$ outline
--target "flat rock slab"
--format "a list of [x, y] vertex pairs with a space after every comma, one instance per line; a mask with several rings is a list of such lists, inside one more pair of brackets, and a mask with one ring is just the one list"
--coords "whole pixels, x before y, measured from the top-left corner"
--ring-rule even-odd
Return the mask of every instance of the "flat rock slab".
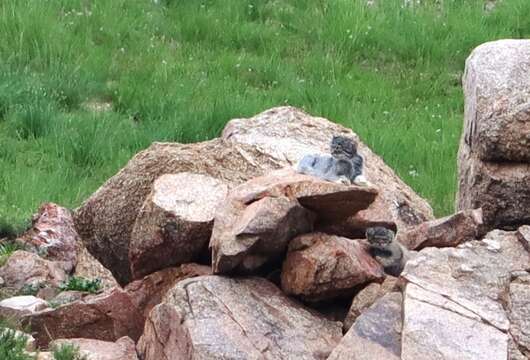
[[284, 292], [291, 295], [299, 296], [308, 301], [319, 301], [352, 294], [357, 286], [373, 281], [383, 282], [384, 273], [379, 263], [371, 257], [360, 242], [336, 236], [319, 233], [312, 233], [297, 237], [289, 244], [289, 250], [283, 263], [281, 277], [281, 285]]
[[242, 278], [236, 279], [217, 276], [204, 276], [181, 281], [167, 295], [164, 302], [153, 309], [146, 324], [145, 331], [138, 345], [139, 354], [144, 360], [180, 359], [325, 359], [337, 344], [342, 336], [340, 323], [328, 321], [285, 296], [276, 286], [262, 278]]
[[[329, 360], [400, 360], [401, 348], [402, 306], [403, 301], [402, 294], [398, 292], [393, 292], [385, 295], [376, 302], [358, 317], [354, 324], [328, 358]], [[426, 358], [416, 358], [419, 359], [428, 359]]]
[[456, 248], [428, 248], [421, 250], [416, 258], [408, 262], [402, 275], [407, 281], [445, 297], [474, 313], [485, 321], [504, 331], [509, 330], [509, 323], [506, 312], [501, 301], [509, 283], [511, 272], [526, 269], [530, 263], [530, 255], [523, 247], [518, 240], [515, 232], [507, 232], [496, 230], [487, 234], [484, 240], [468, 242]]
[[[436, 360], [484, 360], [486, 355], [487, 360], [506, 360], [508, 355], [508, 336], [497, 328], [488, 325], [475, 318], [466, 316], [450, 307], [460, 307], [456, 304], [448, 305], [448, 300], [442, 297], [434, 295], [417, 288], [412, 295], [407, 289], [405, 293], [401, 359], [406, 360], [431, 359]], [[433, 305], [433, 297], [439, 299]], [[444, 301], [445, 307], [439, 305]]]
[[[408, 262], [401, 276], [408, 282], [405, 294], [405, 313], [403, 329], [403, 359], [429, 358], [440, 359], [483, 359], [486, 352], [489, 359], [506, 359], [510, 338], [507, 332], [518, 334], [516, 328], [525, 328], [526, 320], [520, 321], [522, 314], [527, 312], [526, 288], [513, 281], [513, 274], [527, 269], [530, 264], [530, 254], [523, 246], [517, 236], [517, 232], [508, 232], [496, 230], [487, 234], [483, 241], [473, 241], [465, 243], [456, 248], [428, 248], [421, 250], [416, 258]], [[526, 339], [522, 336], [514, 339], [520, 342], [515, 348], [524, 346]], [[513, 308], [508, 307], [510, 303], [514, 304]]]
[[413, 250], [418, 250], [427, 247], [454, 247], [464, 242], [479, 238], [481, 227], [483, 224], [481, 208], [473, 210], [465, 210], [446, 217], [422, 223], [400, 231], [397, 235], [397, 240], [407, 248]]
[[216, 209], [226, 198], [228, 191], [228, 187], [223, 181], [206, 175], [184, 172], [177, 174], [169, 174], [161, 176], [154, 182], [152, 191], [147, 198], [139, 213], [132, 231], [129, 250], [129, 258], [132, 278], [137, 279], [161, 269], [194, 261], [206, 253], [213, 225], [213, 221]]
[[530, 40], [510, 40], [492, 41], [481, 45], [474, 50], [466, 61], [466, 67], [463, 79], [465, 99], [465, 122], [463, 140], [481, 160], [490, 161], [506, 161], [526, 163], [530, 161]]
[[7, 318], [19, 318], [25, 315], [34, 313], [44, 309], [48, 308], [48, 303], [44, 300], [41, 299], [34, 296], [17, 296], [9, 298], [0, 301], [0, 316]]
[[138, 360], [138, 358], [134, 341], [128, 337], [122, 337], [115, 342], [111, 342], [92, 339], [79, 338], [73, 339], [61, 339], [55, 340], [50, 344], [50, 348], [58, 347], [66, 345], [70, 345], [78, 348], [81, 356], [84, 356], [83, 360]]
[[367, 186], [347, 185], [326, 181], [309, 175], [301, 174], [290, 168], [270, 172], [266, 175], [255, 178], [236, 188], [231, 193], [231, 197], [244, 203], [248, 203], [264, 197], [277, 197], [284, 196], [297, 199], [301, 205], [314, 212], [318, 219], [335, 222], [354, 215], [359, 211], [367, 208], [376, 199], [378, 191], [374, 186]]

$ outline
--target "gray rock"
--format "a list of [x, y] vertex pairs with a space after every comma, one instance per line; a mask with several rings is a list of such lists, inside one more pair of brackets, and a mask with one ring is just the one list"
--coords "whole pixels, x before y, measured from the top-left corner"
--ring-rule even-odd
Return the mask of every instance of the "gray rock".
[[510, 280], [510, 272], [526, 269], [530, 263], [530, 254], [526, 251], [518, 240], [515, 232], [508, 232], [496, 230], [487, 234], [484, 240], [468, 242], [456, 248], [426, 248], [419, 252], [416, 258], [408, 262], [402, 275], [408, 282], [415, 284], [427, 290], [443, 296], [475, 314], [485, 321], [504, 331], [509, 330], [509, 321], [502, 301]]
[[276, 286], [262, 278], [229, 278], [217, 276], [203, 276], [179, 282], [167, 295], [164, 302], [153, 308], [146, 323], [144, 333], [138, 344], [139, 355], [143, 360], [177, 359], [325, 359], [338, 343], [342, 335], [340, 323], [328, 321], [285, 296]]
[[44, 300], [41, 299], [34, 296], [17, 296], [9, 298], [0, 301], [0, 316], [10, 318], [19, 318], [23, 316], [23, 315], [32, 314], [44, 309], [48, 308], [48, 303]]
[[375, 303], [379, 299], [388, 293], [400, 290], [399, 289], [399, 279], [392, 276], [387, 275], [382, 283], [371, 283], [357, 293], [353, 299], [352, 303], [344, 320], [344, 325], [343, 327], [344, 331], [348, 331], [355, 321], [364, 311]]
[[480, 160], [476, 154], [472, 152], [467, 144], [461, 143], [458, 156], [459, 170], [459, 181], [456, 208], [462, 210], [482, 208], [483, 212], [483, 220], [486, 231], [498, 228], [513, 230], [521, 225], [530, 223], [530, 184], [530, 163], [493, 162]]
[[530, 355], [530, 273], [526, 272], [522, 272], [513, 278], [509, 287], [508, 315], [510, 322], [510, 332], [520, 350]]
[[[508, 338], [507, 334], [492, 326], [488, 325], [473, 317], [471, 318], [461, 314], [469, 312], [457, 304], [451, 304], [450, 300], [416, 287], [413, 294], [409, 293], [409, 284], [404, 295], [404, 310], [401, 359], [408, 360], [428, 359], [433, 360], [485, 360], [506, 360], [508, 355]], [[455, 308], [461, 308], [462, 311], [455, 312]], [[446, 303], [442, 308], [441, 303]]]
[[330, 355], [328, 360], [399, 360], [401, 352], [402, 305], [403, 299], [401, 293], [395, 292], [385, 295], [359, 316], [353, 325]]
[[471, 148], [471, 152], [477, 155], [480, 160], [495, 161], [530, 162], [530, 40], [500, 40], [482, 44], [474, 50], [466, 61], [465, 75], [463, 79], [465, 99], [465, 122], [463, 140]]

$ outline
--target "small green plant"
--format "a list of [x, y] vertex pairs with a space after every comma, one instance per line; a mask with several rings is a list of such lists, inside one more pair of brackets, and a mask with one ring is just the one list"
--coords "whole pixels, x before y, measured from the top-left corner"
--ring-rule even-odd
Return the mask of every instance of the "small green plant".
[[70, 290], [88, 292], [93, 294], [98, 293], [101, 289], [101, 281], [99, 278], [93, 279], [85, 279], [87, 278], [73, 276], [66, 282], [60, 285], [59, 288], [61, 291], [65, 291]]
[[33, 282], [35, 283], [31, 283], [25, 284], [19, 292], [19, 295], [26, 296], [36, 296], [40, 289], [44, 288], [45, 284], [41, 282]]
[[15, 330], [6, 328], [0, 328], [0, 359], [5, 360], [34, 360], [35, 357], [25, 352], [27, 337], [16, 332]]
[[0, 266], [4, 266], [8, 259], [15, 251], [24, 249], [24, 247], [20, 244], [16, 242], [5, 242], [1, 244], [0, 245]]
[[63, 344], [53, 348], [52, 352], [54, 360], [86, 360], [87, 358], [79, 353], [79, 348], [71, 344]]

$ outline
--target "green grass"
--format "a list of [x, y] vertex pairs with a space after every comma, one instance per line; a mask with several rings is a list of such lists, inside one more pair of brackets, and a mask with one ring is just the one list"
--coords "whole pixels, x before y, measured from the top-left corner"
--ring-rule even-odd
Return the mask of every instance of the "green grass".
[[53, 359], [56, 360], [86, 360], [85, 356], [80, 355], [79, 349], [75, 346], [70, 344], [65, 344], [58, 346], [53, 349], [52, 350]]
[[0, 359], [5, 360], [34, 360], [36, 357], [28, 355], [25, 351], [27, 338], [23, 336], [18, 335], [14, 330], [8, 329], [0, 328]]
[[[401, 7], [401, 1], [380, 1], [377, 7], [367, 7], [362, 0], [215, 0], [193, 1], [176, 0], [98, 1], [74, 0], [2, 0], [0, 4], [0, 223], [11, 232], [21, 229], [41, 202], [52, 201], [74, 208], [122, 167], [134, 154], [154, 141], [194, 142], [215, 137], [230, 118], [252, 115], [274, 106], [289, 104], [349, 126], [409, 184], [432, 204], [437, 215], [452, 213], [456, 182], [456, 155], [463, 117], [463, 101], [460, 81], [466, 57], [474, 47], [484, 42], [501, 38], [521, 38], [530, 36], [530, 2], [526, 0], [502, 1], [494, 12], [484, 14], [482, 0], [446, 0], [441, 7], [428, 0], [424, 6]], [[112, 111], [92, 112], [86, 103], [112, 103]]]
[[16, 251], [19, 250], [23, 250], [24, 246], [16, 242], [0, 242], [0, 267], [4, 265], [12, 254]]
[[62, 291], [66, 291], [68, 290], [88, 292], [94, 294], [99, 292], [102, 288], [100, 279], [88, 279], [81, 277], [72, 276], [68, 281], [60, 285], [59, 289]]

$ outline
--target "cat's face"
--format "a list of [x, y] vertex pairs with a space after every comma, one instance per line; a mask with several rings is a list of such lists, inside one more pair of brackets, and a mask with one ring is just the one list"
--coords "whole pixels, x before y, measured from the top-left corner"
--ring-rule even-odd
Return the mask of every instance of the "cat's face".
[[383, 227], [371, 227], [366, 230], [366, 238], [371, 245], [380, 248], [384, 248], [392, 242], [394, 238], [394, 231], [390, 230]]
[[355, 142], [351, 139], [347, 137], [343, 136], [333, 136], [330, 146], [330, 150], [332, 155], [337, 156], [345, 156], [349, 158], [353, 157], [357, 152], [357, 146]]

